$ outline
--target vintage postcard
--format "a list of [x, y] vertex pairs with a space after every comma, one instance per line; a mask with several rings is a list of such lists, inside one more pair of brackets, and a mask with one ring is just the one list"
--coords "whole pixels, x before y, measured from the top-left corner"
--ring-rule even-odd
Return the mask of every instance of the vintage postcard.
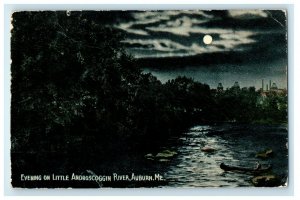
[[11, 20], [11, 156], [12, 188], [93, 188], [108, 187], [121, 188], [148, 187], [195, 188], [218, 187], [275, 187], [288, 186], [288, 101], [287, 72], [288, 68], [287, 35], [287, 10], [163, 10], [141, 11], [20, 11], [12, 13]]

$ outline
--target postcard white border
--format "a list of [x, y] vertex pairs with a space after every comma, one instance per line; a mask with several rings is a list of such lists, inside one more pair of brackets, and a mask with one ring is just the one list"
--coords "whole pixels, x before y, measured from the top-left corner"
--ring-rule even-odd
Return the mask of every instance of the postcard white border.
[[[291, 4], [222, 4], [215, 5], [205, 4], [183, 4], [179, 5], [163, 4], [139, 4], [141, 5], [119, 4], [115, 5], [111, 4], [106, 4], [102, 5], [98, 4], [55, 4], [8, 4], [4, 6], [4, 71], [3, 75], [4, 85], [4, 105], [3, 109], [4, 113], [4, 194], [10, 196], [66, 196], [70, 195], [81, 196], [104, 196], [108, 195], [127, 196], [134, 196], [145, 195], [150, 196], [154, 195], [167, 196], [220, 196], [287, 196], [294, 195], [294, 117], [294, 40], [294, 6]], [[98, 189], [35, 189], [12, 189], [10, 185], [10, 175], [11, 177], [10, 167], [10, 87], [10, 15], [13, 11], [24, 10], [68, 10], [154, 10], [158, 9], [162, 10], [169, 9], [202, 9], [206, 10], [215, 9], [288, 9], [288, 62], [289, 68], [288, 72], [289, 76], [288, 82], [289, 90], [289, 148], [289, 186], [285, 188], [206, 188], [184, 189], [177, 188], [171, 189], [148, 188], [126, 189], [112, 189], [108, 188]]]

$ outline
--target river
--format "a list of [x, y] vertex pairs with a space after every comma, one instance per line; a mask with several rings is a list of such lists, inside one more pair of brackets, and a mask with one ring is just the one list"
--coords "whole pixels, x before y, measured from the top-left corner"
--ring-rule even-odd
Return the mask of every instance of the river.
[[[117, 180], [97, 182], [93, 181], [38, 181], [40, 182], [28, 181], [24, 186], [24, 181], [20, 181], [20, 177], [16, 172], [14, 175], [15, 184], [24, 187], [34, 188], [37, 187], [78, 187], [82, 188], [99, 187], [169, 187], [192, 188], [215, 187], [244, 187], [253, 186], [251, 179], [255, 176], [252, 174], [223, 171], [220, 167], [221, 163], [240, 167], [255, 168], [257, 161], [264, 167], [272, 164], [272, 173], [285, 182], [286, 182], [288, 173], [288, 151], [287, 147], [288, 133], [286, 126], [255, 125], [224, 123], [226, 124], [204, 125], [200, 125], [192, 127], [188, 130], [179, 135], [171, 137], [158, 148], [141, 152], [105, 152], [105, 156], [88, 157], [73, 157], [68, 154], [12, 154], [15, 160], [26, 160], [27, 165], [18, 171], [22, 173], [33, 174], [43, 174], [70, 175], [74, 173], [80, 175], [92, 175], [109, 176], [113, 177], [115, 173], [120, 177], [131, 177], [133, 174], [139, 176], [156, 176], [158, 173], [162, 178], [161, 180], [147, 181], [148, 180], [137, 181], [125, 179], [121, 181]], [[258, 158], [257, 153], [267, 149], [272, 150], [273, 155], [266, 158]], [[214, 152], [203, 152], [202, 148], [206, 146], [213, 148]], [[48, 158], [49, 162], [39, 162], [39, 155]], [[47, 163], [51, 163], [51, 169]]]
[[[250, 180], [254, 176], [250, 174], [231, 172], [225, 172], [220, 168], [220, 164], [222, 163], [250, 168], [256, 166], [256, 162], [262, 163], [262, 166], [268, 165], [272, 165], [272, 171], [281, 177], [287, 177], [288, 172], [287, 129], [283, 126], [244, 125], [237, 125], [224, 124], [220, 125], [205, 125], [195, 126], [178, 138], [172, 138], [169, 145], [176, 147], [172, 149], [178, 153], [168, 164], [168, 169], [164, 172], [164, 176], [168, 183], [166, 187], [232, 187], [253, 186]], [[257, 158], [256, 155], [259, 151], [263, 151], [270, 148], [275, 153], [272, 157], [265, 159]], [[216, 150], [210, 153], [201, 151], [204, 146], [212, 147]]]

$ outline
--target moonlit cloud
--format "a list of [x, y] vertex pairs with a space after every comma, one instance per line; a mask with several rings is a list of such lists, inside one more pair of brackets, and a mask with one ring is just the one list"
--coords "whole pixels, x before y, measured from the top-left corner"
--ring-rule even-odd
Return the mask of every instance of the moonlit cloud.
[[240, 50], [238, 47], [241, 45], [249, 44], [257, 42], [255, 40], [250, 38], [250, 36], [256, 35], [255, 34], [254, 32], [244, 31], [234, 31], [236, 32], [232, 32], [220, 34], [220, 40], [214, 41], [214, 45], [222, 45], [227, 49], [234, 50]]
[[148, 35], [148, 33], [147, 32], [142, 30], [132, 29], [131, 27], [133, 23], [124, 23], [120, 24], [117, 26], [116, 27], [123, 30], [124, 31], [128, 33], [131, 33], [139, 35]]
[[230, 10], [229, 12], [229, 16], [239, 18], [244, 18], [242, 17], [249, 18], [259, 18], [263, 17], [264, 18], [268, 17], [268, 15], [265, 11], [261, 10]]
[[[169, 11], [140, 11], [130, 12], [131, 18], [128, 20], [122, 20], [114, 26], [129, 34], [123, 42], [131, 54], [137, 58], [148, 58], [193, 56], [211, 53], [228, 52], [245, 52], [252, 49], [265, 49], [265, 53], [272, 52], [271, 47], [269, 51], [267, 45], [272, 45], [267, 41], [262, 44], [261, 41], [267, 39], [272, 35], [278, 37], [284, 34], [285, 29], [281, 25], [285, 23], [280, 19], [279, 12], [259, 10], [234, 10], [224, 11], [173, 10]], [[203, 39], [204, 35], [212, 35], [213, 42], [209, 45], [204, 44]]]
[[223, 49], [213, 45], [205, 46], [201, 46], [197, 43], [193, 43], [189, 46], [190, 45], [183, 45], [179, 43], [166, 39], [150, 39], [146, 40], [138, 39], [128, 39], [122, 42], [127, 45], [130, 46], [131, 52], [140, 52], [136, 54], [136, 58], [147, 57], [160, 57], [183, 56], [188, 56], [195, 55], [203, 53], [212, 52], [219, 52], [224, 51]]

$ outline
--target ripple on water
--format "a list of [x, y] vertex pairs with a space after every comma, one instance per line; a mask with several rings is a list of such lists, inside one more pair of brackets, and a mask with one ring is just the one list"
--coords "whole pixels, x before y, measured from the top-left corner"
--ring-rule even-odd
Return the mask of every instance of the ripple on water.
[[[184, 136], [178, 139], [183, 143], [177, 149], [178, 154], [174, 160], [175, 165], [171, 165], [169, 170], [165, 174], [165, 178], [170, 182], [168, 186], [177, 187], [227, 187], [252, 186], [250, 182], [251, 176], [247, 174], [228, 172], [221, 170], [219, 166], [221, 162], [240, 166], [253, 167], [257, 159], [255, 156], [258, 148], [264, 149], [266, 145], [270, 145], [270, 141], [269, 143], [263, 139], [251, 136], [251, 133], [247, 134], [243, 133], [242, 136], [234, 132], [234, 137], [229, 136], [231, 132], [226, 129], [226, 135], [219, 134], [217, 135], [208, 136], [210, 131], [214, 131], [216, 130], [221, 133], [222, 127], [196, 126], [190, 129], [190, 132], [185, 133]], [[206, 145], [210, 146], [216, 149], [216, 151], [212, 153], [206, 153], [201, 151], [201, 148]], [[277, 134], [277, 136], [284, 136], [284, 134]]]

